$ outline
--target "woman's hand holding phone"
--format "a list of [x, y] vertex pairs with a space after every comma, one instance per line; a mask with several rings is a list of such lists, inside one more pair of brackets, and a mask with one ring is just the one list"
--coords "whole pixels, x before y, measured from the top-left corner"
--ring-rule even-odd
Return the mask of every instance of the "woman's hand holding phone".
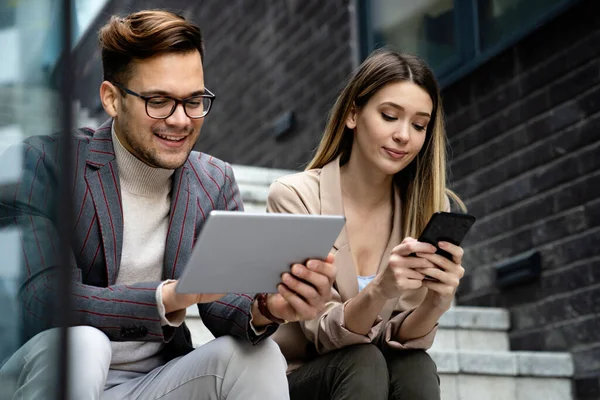
[[401, 243], [393, 249], [387, 267], [376, 276], [371, 283], [378, 294], [385, 299], [397, 298], [405, 290], [418, 289], [424, 285], [424, 271], [437, 268], [435, 264], [423, 257], [415, 257], [411, 255], [416, 253], [434, 256], [437, 248], [429, 243], [419, 242], [415, 238], [407, 237]]
[[433, 254], [429, 252], [416, 252], [416, 256], [421, 259], [429, 261], [433, 266], [420, 269], [419, 272], [435, 280], [423, 280], [422, 286], [429, 288], [425, 301], [437, 308], [440, 308], [445, 310], [449, 309], [461, 279], [464, 275], [465, 271], [461, 264], [464, 252], [462, 248], [447, 242], [439, 242], [438, 246], [452, 256], [450, 259], [438, 254]]

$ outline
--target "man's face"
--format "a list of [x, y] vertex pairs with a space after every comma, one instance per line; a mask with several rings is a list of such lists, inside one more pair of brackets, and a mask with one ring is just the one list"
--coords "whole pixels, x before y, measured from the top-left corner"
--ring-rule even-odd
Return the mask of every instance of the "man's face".
[[[116, 133], [122, 144], [139, 159], [148, 165], [156, 168], [175, 169], [184, 164], [198, 138], [204, 118], [192, 119], [187, 116], [182, 104], [178, 104], [172, 115], [165, 119], [152, 119], [146, 112], [144, 99], [128, 94], [123, 97], [120, 92], [115, 97], [115, 111], [114, 120]], [[133, 61], [131, 78], [126, 82], [118, 82], [130, 90], [144, 96], [164, 95], [181, 99], [204, 93], [204, 85], [202, 61], [198, 50], [184, 53], [172, 53], [155, 56], [149, 59]]]

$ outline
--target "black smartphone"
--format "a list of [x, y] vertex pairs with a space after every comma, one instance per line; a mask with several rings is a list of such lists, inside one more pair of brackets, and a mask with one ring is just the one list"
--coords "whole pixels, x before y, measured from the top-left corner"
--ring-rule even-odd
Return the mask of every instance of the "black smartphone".
[[[452, 258], [451, 254], [443, 250], [438, 247], [438, 242], [445, 241], [453, 244], [459, 246], [476, 220], [475, 216], [465, 214], [446, 212], [436, 212], [431, 218], [418, 239], [419, 241], [428, 243], [434, 245], [437, 249], [437, 253], [451, 260]], [[425, 279], [436, 280], [427, 276]]]

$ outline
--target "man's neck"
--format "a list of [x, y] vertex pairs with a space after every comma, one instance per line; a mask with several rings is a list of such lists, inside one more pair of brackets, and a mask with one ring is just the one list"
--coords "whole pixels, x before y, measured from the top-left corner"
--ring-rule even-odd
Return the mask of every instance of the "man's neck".
[[140, 160], [124, 147], [117, 135], [113, 123], [112, 133], [112, 137], [116, 160], [118, 166], [121, 188], [126, 190], [134, 194], [147, 197], [155, 196], [170, 190], [171, 177], [172, 177], [174, 170], [170, 170], [151, 167]]

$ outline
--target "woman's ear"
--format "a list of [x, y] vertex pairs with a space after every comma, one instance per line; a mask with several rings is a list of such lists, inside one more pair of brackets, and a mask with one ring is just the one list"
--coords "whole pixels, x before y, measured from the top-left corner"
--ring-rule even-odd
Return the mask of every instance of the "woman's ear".
[[350, 110], [346, 119], [346, 126], [350, 129], [352, 130], [356, 128], [357, 122], [356, 123], [357, 115], [357, 108], [355, 104], [353, 104], [350, 109]]

